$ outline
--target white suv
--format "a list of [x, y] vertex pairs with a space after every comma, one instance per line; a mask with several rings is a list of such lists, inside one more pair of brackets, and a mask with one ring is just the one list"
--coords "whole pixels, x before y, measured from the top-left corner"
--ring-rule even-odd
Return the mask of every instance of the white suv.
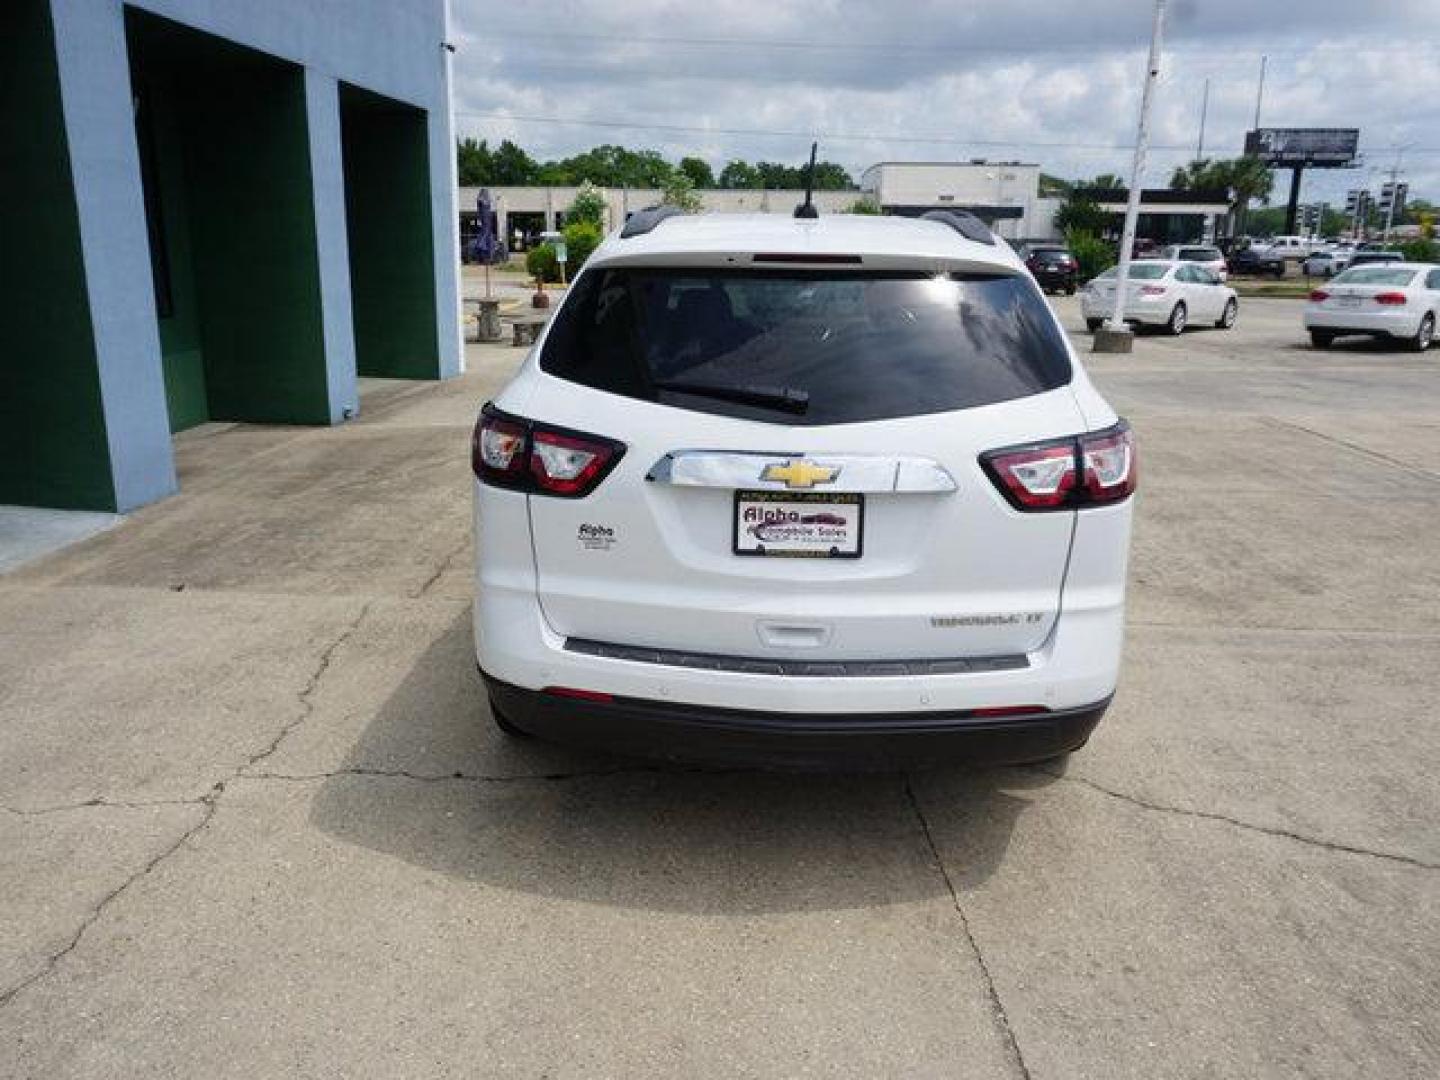
[[483, 411], [474, 433], [476, 564], [475, 645], [497, 723], [505, 730], [654, 756], [783, 764], [894, 767], [954, 757], [1016, 762], [1058, 756], [1085, 743], [1117, 686], [1136, 463], [1130, 431], [1091, 385], [1051, 310], [1016, 255], [971, 216], [937, 211], [924, 220], [840, 215], [811, 221], [771, 215], [678, 216], [664, 209], [639, 213], [594, 253], [515, 378]]

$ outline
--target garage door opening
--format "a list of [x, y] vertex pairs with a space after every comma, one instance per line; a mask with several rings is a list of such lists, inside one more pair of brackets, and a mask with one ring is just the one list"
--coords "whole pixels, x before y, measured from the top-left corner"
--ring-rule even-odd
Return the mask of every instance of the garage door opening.
[[127, 9], [126, 21], [137, 144], [140, 157], [171, 429], [176, 432], [207, 420], [328, 424], [329, 410], [303, 68], [149, 14]]
[[113, 511], [115, 499], [77, 208], [72, 180], [53, 30], [47, 0], [14, 0], [0, 6], [0, 173], [0, 296], [4, 297], [4, 317], [0, 321], [0, 503]]
[[436, 380], [441, 375], [436, 308], [435, 262], [426, 112], [355, 87], [341, 84], [340, 107], [352, 308], [357, 370], [363, 376]]

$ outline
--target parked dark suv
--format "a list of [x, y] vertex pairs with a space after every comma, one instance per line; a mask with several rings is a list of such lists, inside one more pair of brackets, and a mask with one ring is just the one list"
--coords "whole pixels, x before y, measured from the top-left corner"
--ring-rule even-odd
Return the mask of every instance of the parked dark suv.
[[1277, 278], [1284, 278], [1286, 270], [1285, 256], [1281, 253], [1258, 249], [1252, 246], [1231, 253], [1227, 260], [1229, 273], [1239, 275], [1272, 275]]
[[1023, 253], [1025, 264], [1044, 291], [1062, 290], [1068, 295], [1074, 295], [1078, 286], [1078, 262], [1068, 250], [1060, 246], [1027, 246]]

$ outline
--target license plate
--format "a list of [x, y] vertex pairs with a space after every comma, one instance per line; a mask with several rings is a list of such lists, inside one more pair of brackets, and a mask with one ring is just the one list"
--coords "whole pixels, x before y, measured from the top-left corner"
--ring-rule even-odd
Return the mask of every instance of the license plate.
[[859, 558], [862, 552], [864, 497], [857, 493], [801, 493], [741, 490], [736, 492], [733, 550], [736, 555], [814, 558]]
[[1362, 303], [1362, 298], [1357, 296], [1335, 296], [1336, 306], [1344, 308], [1359, 308]]

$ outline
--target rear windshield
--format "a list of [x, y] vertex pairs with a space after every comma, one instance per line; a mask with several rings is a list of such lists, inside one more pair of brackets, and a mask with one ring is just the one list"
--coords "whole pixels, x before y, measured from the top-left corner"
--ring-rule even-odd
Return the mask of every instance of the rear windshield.
[[[1129, 280], [1157, 280], [1164, 277], [1169, 268], [1168, 264], [1162, 263], [1132, 263], [1129, 268], [1128, 276]], [[1117, 267], [1110, 267], [1098, 276], [1098, 280], [1112, 280], [1116, 278], [1118, 271]]]
[[1180, 259], [1190, 261], [1216, 261], [1222, 257], [1217, 249], [1199, 247], [1181, 248], [1179, 255]]
[[1032, 257], [1042, 262], [1061, 261], [1068, 261], [1071, 257], [1069, 250], [1054, 248], [1049, 248], [1045, 249], [1037, 249], [1032, 252]]
[[545, 341], [539, 364], [546, 373], [609, 392], [701, 412], [798, 425], [820, 425], [877, 420], [975, 407], [1019, 398], [1065, 385], [1072, 375], [1065, 343], [1046, 304], [1029, 278], [1004, 274], [906, 275], [798, 270], [599, 268], [583, 272]]
[[1375, 265], [1346, 270], [1333, 279], [1333, 284], [1361, 284], [1403, 286], [1410, 284], [1416, 273], [1415, 269], [1389, 267], [1381, 265]]

